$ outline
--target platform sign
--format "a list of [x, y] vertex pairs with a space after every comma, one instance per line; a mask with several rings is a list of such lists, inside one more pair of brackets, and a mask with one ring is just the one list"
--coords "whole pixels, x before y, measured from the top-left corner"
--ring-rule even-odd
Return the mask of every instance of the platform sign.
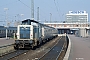
[[69, 14], [85, 14], [87, 12], [83, 11], [69, 11]]

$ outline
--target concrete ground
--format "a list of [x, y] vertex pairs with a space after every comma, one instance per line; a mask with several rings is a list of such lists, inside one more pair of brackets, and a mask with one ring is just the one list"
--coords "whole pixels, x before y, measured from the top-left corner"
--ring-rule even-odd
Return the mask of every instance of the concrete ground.
[[16, 40], [12, 39], [0, 38], [0, 47], [10, 45], [14, 43], [16, 42], [14, 41]]
[[69, 35], [69, 36], [71, 40], [71, 50], [69, 60], [90, 60], [90, 37], [88, 38], [75, 37], [74, 35]]

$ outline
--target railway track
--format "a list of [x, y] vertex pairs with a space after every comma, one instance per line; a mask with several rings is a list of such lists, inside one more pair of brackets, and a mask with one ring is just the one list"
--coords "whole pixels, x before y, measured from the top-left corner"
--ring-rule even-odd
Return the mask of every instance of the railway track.
[[28, 50], [26, 49], [27, 50], [20, 49], [22, 50], [17, 50], [8, 54], [4, 55], [0, 57], [0, 60], [11, 60], [11, 59], [19, 56], [23, 54], [25, 54], [29, 51], [29, 52], [33, 52], [33, 50]]
[[[0, 56], [0, 60], [28, 60], [26, 59], [31, 60], [58, 60], [59, 56], [60, 55], [62, 50], [63, 50], [64, 42], [65, 42], [65, 38], [63, 37], [58, 37], [54, 39], [49, 42], [48, 42], [40, 47], [40, 48], [35, 49], [37, 50], [18, 50], [12, 53], [5, 55], [1, 57]], [[54, 45], [54, 46], [53, 47], [53, 45]]]
[[55, 45], [54, 45], [50, 51], [46, 52], [43, 56], [38, 59], [39, 60], [58, 60], [59, 57], [64, 47], [65, 37], [64, 36], [59, 40], [58, 41]]
[[13, 52], [0, 57], [0, 60], [8, 60], [14, 57], [24, 53], [28, 51], [29, 50], [18, 50]]

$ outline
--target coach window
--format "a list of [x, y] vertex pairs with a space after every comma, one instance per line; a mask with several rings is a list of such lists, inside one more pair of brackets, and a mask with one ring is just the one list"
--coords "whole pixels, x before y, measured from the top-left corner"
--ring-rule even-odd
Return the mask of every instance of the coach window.
[[6, 31], [9, 33], [9, 30]]
[[9, 32], [10, 34], [10, 29]]
[[9, 32], [10, 34], [10, 29]]
[[10, 32], [11, 34], [11, 29]]
[[3, 34], [4, 32], [6, 30], [3, 30]]
[[3, 34], [3, 29], [2, 32]]
[[1, 32], [2, 34], [2, 29]]
[[14, 32], [15, 34], [15, 29]]
[[4, 30], [3, 32], [5, 33], [7, 31]]
[[11, 33], [13, 33], [13, 30], [11, 30]]
[[12, 30], [10, 30], [10, 33], [12, 33]]
[[9, 34], [9, 29], [8, 32]]
[[15, 34], [15, 29], [14, 32]]
[[1, 32], [3, 33], [3, 29]]
[[15, 33], [17, 33], [17, 30], [15, 30]]
[[14, 34], [14, 29], [13, 32]]
[[0, 32], [1, 34], [1, 29]]

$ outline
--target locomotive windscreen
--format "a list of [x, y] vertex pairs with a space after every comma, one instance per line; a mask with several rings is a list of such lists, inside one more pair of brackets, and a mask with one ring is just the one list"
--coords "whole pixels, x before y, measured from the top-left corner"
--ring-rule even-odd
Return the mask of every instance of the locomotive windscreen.
[[30, 27], [20, 27], [20, 39], [30, 39]]

